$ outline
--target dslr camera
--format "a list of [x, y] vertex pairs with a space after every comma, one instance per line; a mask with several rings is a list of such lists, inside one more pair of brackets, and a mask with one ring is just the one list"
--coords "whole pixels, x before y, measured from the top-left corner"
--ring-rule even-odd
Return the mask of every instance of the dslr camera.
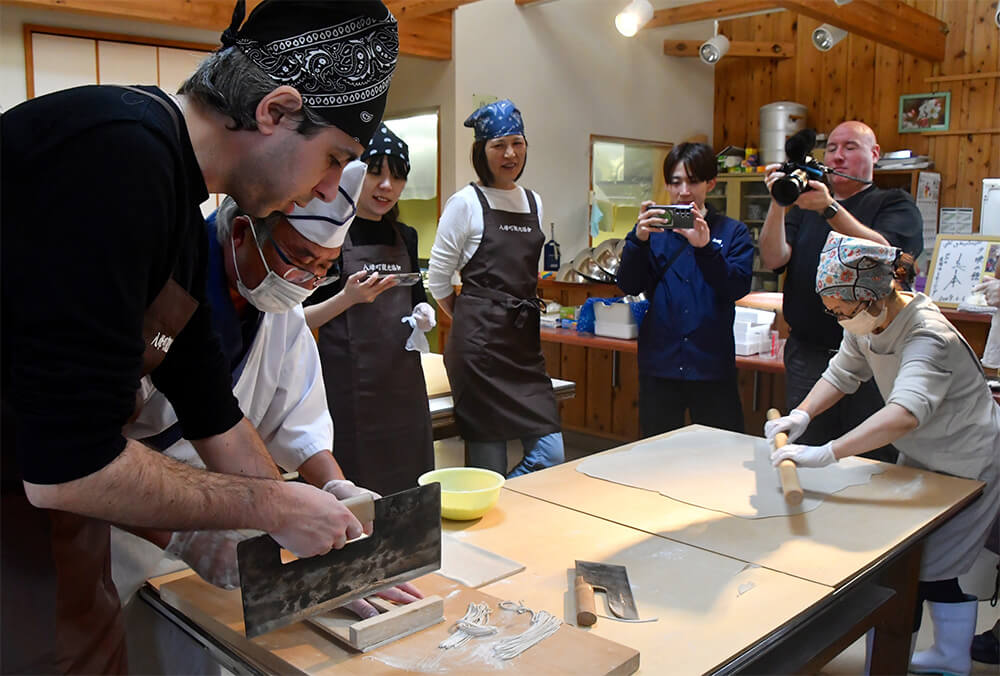
[[814, 147], [816, 135], [815, 131], [810, 129], [804, 129], [786, 140], [785, 149], [788, 160], [782, 164], [778, 170], [786, 175], [774, 181], [771, 187], [772, 198], [780, 205], [786, 207], [794, 204], [800, 194], [811, 189], [807, 183], [811, 180], [822, 180], [829, 168], [820, 163], [809, 155], [809, 151]]
[[837, 171], [819, 162], [809, 155], [815, 144], [816, 132], [811, 129], [803, 129], [787, 139], [785, 145], [785, 150], [788, 160], [777, 170], [785, 174], [771, 185], [771, 195], [778, 204], [785, 207], [793, 205], [801, 193], [812, 189], [807, 185], [810, 180], [823, 180], [826, 174], [833, 174], [865, 184], [871, 184], [872, 181], [850, 176]]
[[661, 217], [665, 222], [661, 227], [668, 229], [692, 229], [694, 225], [693, 207], [689, 204], [661, 205], [654, 205], [649, 206], [648, 210], [656, 209], [665, 211]]

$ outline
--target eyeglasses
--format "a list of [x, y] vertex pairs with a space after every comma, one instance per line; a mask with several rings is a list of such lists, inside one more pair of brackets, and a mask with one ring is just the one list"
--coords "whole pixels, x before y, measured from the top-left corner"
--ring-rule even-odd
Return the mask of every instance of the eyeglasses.
[[857, 316], [863, 311], [867, 311], [871, 307], [872, 301], [861, 301], [855, 309], [849, 314], [843, 314], [830, 310], [824, 306], [824, 312], [828, 315], [840, 320], [847, 320], [852, 319]]
[[340, 266], [339, 261], [335, 261], [324, 276], [318, 276], [311, 272], [299, 267], [290, 261], [273, 238], [269, 236], [268, 238], [279, 257], [284, 263], [291, 267], [281, 276], [286, 280], [295, 284], [304, 284], [312, 281], [314, 287], [319, 287], [327, 285], [336, 281], [340, 278]]
[[[274, 238], [268, 235], [268, 239], [271, 243], [281, 261], [291, 267], [281, 277], [292, 284], [306, 284], [311, 282], [314, 288], [325, 286], [339, 280], [341, 272], [339, 260], [335, 261], [324, 276], [319, 276], [294, 264], [280, 248]], [[260, 246], [252, 220], [250, 226], [264, 265], [269, 268]]]

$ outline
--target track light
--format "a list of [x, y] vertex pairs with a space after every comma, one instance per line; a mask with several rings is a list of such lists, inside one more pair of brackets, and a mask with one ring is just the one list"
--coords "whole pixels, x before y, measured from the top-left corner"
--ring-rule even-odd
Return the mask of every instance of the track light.
[[814, 30], [812, 34], [812, 41], [815, 47], [821, 51], [828, 51], [847, 36], [847, 31], [829, 24], [823, 24]]
[[618, 31], [625, 37], [632, 37], [652, 18], [654, 10], [649, 0], [631, 0], [627, 6], [615, 16], [615, 25]]
[[728, 52], [730, 45], [729, 39], [724, 34], [717, 34], [702, 44], [699, 48], [699, 57], [702, 62], [709, 65], [714, 65]]

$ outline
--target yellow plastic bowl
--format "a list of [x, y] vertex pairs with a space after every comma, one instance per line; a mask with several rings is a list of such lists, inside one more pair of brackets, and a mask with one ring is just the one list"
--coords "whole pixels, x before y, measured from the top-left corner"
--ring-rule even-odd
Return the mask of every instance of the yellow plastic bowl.
[[441, 511], [444, 518], [454, 520], [470, 520], [479, 518], [495, 505], [505, 480], [502, 475], [486, 469], [470, 467], [455, 467], [436, 470], [425, 473], [418, 478], [418, 485], [426, 485], [437, 481], [441, 486]]

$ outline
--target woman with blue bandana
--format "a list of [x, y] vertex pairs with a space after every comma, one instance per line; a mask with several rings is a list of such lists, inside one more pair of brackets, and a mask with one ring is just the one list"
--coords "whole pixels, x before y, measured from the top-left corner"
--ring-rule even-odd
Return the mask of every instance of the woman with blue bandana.
[[[463, 123], [476, 131], [471, 160], [479, 179], [454, 194], [447, 202], [441, 216], [429, 264], [429, 288], [443, 310], [455, 320], [446, 345], [444, 357], [455, 403], [455, 416], [462, 437], [467, 441], [467, 463], [513, 477], [563, 462], [564, 454], [559, 414], [541, 350], [539, 329], [541, 301], [536, 297], [538, 262], [545, 235], [541, 232], [542, 206], [539, 195], [516, 184], [524, 169], [527, 149], [521, 113], [509, 99], [481, 106]], [[520, 439], [524, 450], [524, 458], [507, 474], [507, 440]], [[462, 291], [456, 298], [451, 283], [455, 271], [461, 273]]]
[[801, 435], [811, 420], [873, 377], [886, 402], [884, 407], [848, 433], [819, 447], [790, 443], [771, 454], [775, 465], [787, 458], [804, 467], [820, 467], [892, 442], [900, 452], [900, 464], [986, 482], [983, 496], [928, 537], [923, 552], [914, 633], [919, 627], [923, 600], [928, 600], [934, 628], [934, 646], [913, 656], [910, 672], [968, 674], [971, 667], [970, 648], [976, 624], [977, 602], [963, 593], [956, 578], [969, 570], [995, 524], [1000, 503], [1000, 408], [993, 400], [977, 355], [926, 295], [899, 292], [896, 280], [911, 281], [912, 259], [900, 266], [899, 261], [909, 258], [894, 247], [831, 233], [820, 255], [815, 287], [828, 313], [834, 316], [845, 330], [842, 343], [820, 379], [800, 405], [787, 416], [765, 424], [765, 436], [772, 441], [779, 432], [788, 432], [789, 442]]

